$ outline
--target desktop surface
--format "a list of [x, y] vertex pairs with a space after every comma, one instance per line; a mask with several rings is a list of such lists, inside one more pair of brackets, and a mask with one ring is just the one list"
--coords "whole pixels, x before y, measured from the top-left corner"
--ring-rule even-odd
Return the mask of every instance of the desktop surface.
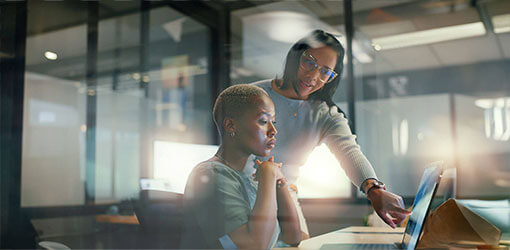
[[[334, 244], [391, 244], [401, 242], [405, 228], [403, 227], [399, 227], [395, 229], [388, 227], [374, 227], [352, 226], [354, 227], [349, 227], [338, 230], [310, 238], [301, 242], [298, 247], [288, 248], [281, 248], [286, 250], [297, 249], [327, 249], [328, 245], [332, 246]], [[503, 233], [501, 240], [501, 244], [510, 244], [510, 233]]]
[[349, 227], [328, 233], [321, 235], [302, 241], [296, 249], [320, 249], [323, 245], [332, 244], [362, 244], [366, 243], [371, 244], [392, 244], [402, 241], [403, 233], [405, 228], [401, 227], [394, 229], [387, 227], [361, 227], [356, 226], [352, 227]]

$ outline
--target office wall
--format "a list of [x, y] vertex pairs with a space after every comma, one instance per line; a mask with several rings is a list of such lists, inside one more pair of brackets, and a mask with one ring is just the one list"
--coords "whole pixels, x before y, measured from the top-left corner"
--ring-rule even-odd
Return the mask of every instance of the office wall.
[[[98, 4], [99, 17], [95, 19], [87, 15], [89, 4], [85, 2], [62, 2], [32, 1], [27, 4], [29, 14], [27, 22], [26, 71], [25, 112], [23, 142], [22, 207], [84, 205], [86, 197], [85, 182], [91, 189], [87, 203], [103, 204], [114, 203], [138, 196], [139, 178], [153, 178], [153, 144], [155, 140], [199, 144], [212, 144], [215, 137], [211, 115], [212, 106], [211, 35], [209, 27], [165, 5], [155, 5], [143, 12], [139, 1], [103, 1]], [[90, 76], [87, 67], [97, 51], [96, 72]], [[97, 30], [91, 33], [88, 26], [97, 20]], [[97, 41], [87, 38], [91, 37], [97, 36]], [[94, 150], [87, 155], [87, 148]]]
[[[84, 204], [85, 158], [85, 105], [86, 100], [84, 92], [72, 82], [38, 74], [27, 72], [25, 81], [25, 102], [22, 173], [22, 207], [42, 206], [80, 205]], [[147, 105], [145, 99], [134, 95], [99, 92], [98, 97], [96, 140], [96, 187], [95, 194], [99, 203], [110, 202], [138, 196], [140, 171], [140, 123], [144, 122], [140, 117], [143, 113], [141, 109]]]
[[510, 98], [483, 98], [464, 95], [455, 95], [456, 135], [458, 143], [458, 175], [460, 179], [458, 183], [458, 195], [466, 197], [473, 197], [482, 196], [489, 197], [498, 194], [504, 197], [508, 197], [510, 186], [510, 146], [508, 140], [510, 137]]
[[453, 143], [450, 113], [450, 106], [449, 95], [445, 94], [429, 95], [360, 101], [356, 102], [356, 112], [358, 141], [363, 151], [374, 167], [379, 178], [388, 185], [389, 190], [406, 197], [413, 197], [426, 164], [434, 161], [443, 160], [449, 166], [453, 166]]
[[39, 206], [80, 205], [84, 203], [84, 155], [82, 151], [84, 143], [84, 134], [80, 127], [84, 124], [85, 110], [85, 95], [78, 92], [72, 82], [48, 76], [27, 72], [25, 76], [25, 90], [23, 130], [22, 187], [21, 205], [24, 207]]

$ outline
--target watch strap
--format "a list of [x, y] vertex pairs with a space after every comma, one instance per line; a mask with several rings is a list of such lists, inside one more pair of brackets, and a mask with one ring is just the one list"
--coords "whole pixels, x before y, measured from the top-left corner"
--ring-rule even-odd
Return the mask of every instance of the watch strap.
[[364, 180], [360, 186], [359, 189], [364, 195], [365, 193], [365, 186], [369, 184], [366, 183], [370, 180], [374, 180], [378, 181], [377, 180], [376, 178], [368, 178]]
[[366, 194], [368, 197], [369, 192], [374, 189], [381, 189], [385, 190], [387, 189], [383, 186], [376, 185], [372, 185], [367, 191]]

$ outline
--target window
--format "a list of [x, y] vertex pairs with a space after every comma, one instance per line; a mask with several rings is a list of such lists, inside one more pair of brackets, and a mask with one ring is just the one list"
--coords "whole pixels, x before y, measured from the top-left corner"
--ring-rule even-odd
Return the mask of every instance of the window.
[[507, 195], [510, 184], [508, 160], [510, 150], [508, 142], [508, 97], [510, 93], [507, 72], [510, 53], [507, 16], [510, 11], [510, 3], [506, 1], [477, 2], [474, 6], [471, 1], [433, 1], [411, 2], [394, 5], [379, 2], [369, 5], [354, 1], [354, 8], [359, 10], [354, 14], [355, 40], [371, 58], [366, 61], [356, 60], [356, 101], [359, 141], [375, 168], [380, 178], [387, 183], [391, 190], [405, 196], [412, 196], [422, 169], [427, 163], [437, 160], [445, 160], [448, 166], [458, 168], [457, 195], [461, 197], [503, 197]]
[[[23, 134], [22, 207], [66, 206], [90, 204], [111, 204], [138, 196], [140, 179], [155, 177], [153, 153], [155, 149], [154, 141], [213, 145], [215, 136], [211, 117], [212, 99], [210, 40], [211, 34], [207, 26], [165, 5], [143, 5], [137, 1], [98, 1], [97, 13], [90, 9], [89, 3], [81, 1], [66, 2], [30, 1], [28, 5], [28, 28], [26, 54], [24, 130]], [[166, 166], [177, 171], [180, 165]]]

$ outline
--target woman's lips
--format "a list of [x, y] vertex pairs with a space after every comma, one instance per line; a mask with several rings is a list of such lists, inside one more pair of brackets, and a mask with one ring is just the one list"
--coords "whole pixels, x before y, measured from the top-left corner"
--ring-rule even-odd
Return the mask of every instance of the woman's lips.
[[266, 144], [266, 148], [271, 149], [275, 147], [276, 140], [273, 140], [271, 141]]
[[313, 85], [303, 81], [299, 81], [299, 83], [302, 88], [309, 89], [313, 88]]

